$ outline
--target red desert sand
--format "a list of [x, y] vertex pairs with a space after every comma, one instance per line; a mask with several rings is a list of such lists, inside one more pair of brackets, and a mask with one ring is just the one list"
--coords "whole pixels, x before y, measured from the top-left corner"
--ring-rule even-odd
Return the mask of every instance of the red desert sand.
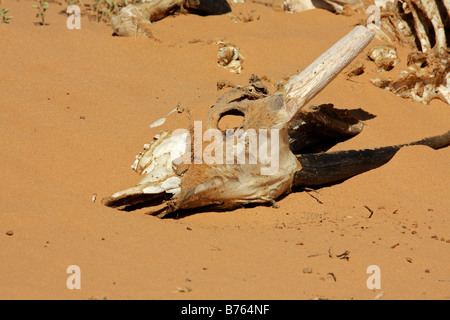
[[[136, 153], [163, 129], [188, 128], [187, 113], [172, 113], [162, 127], [151, 128], [150, 124], [166, 115], [178, 105], [191, 112], [193, 120], [203, 120], [209, 108], [225, 91], [216, 89], [219, 79], [246, 86], [252, 73], [264, 79], [270, 91], [275, 92], [277, 82], [300, 71], [367, 17], [364, 13], [345, 16], [318, 9], [292, 14], [286, 13], [280, 8], [281, 2], [261, 1], [233, 6], [236, 16], [253, 16], [252, 21], [235, 23], [229, 15], [212, 16], [180, 15], [152, 23], [152, 31], [158, 41], [145, 37], [113, 37], [110, 25], [91, 21], [83, 14], [80, 31], [66, 28], [66, 2], [51, 2], [45, 18], [47, 25], [41, 27], [31, 0], [2, 0], [1, 5], [14, 17], [9, 24], [0, 24], [1, 155], [0, 176], [0, 299], [375, 299], [450, 299], [450, 147], [435, 150], [421, 146], [403, 148], [385, 165], [342, 182], [313, 191], [291, 193], [278, 201], [279, 208], [256, 206], [225, 212], [203, 212], [178, 218], [160, 219], [146, 214], [148, 207], [128, 212], [106, 207], [99, 200], [138, 182], [139, 178], [130, 168]], [[450, 106], [437, 99], [426, 105], [401, 98], [370, 83], [371, 78], [380, 77], [373, 63], [364, 59], [371, 45], [384, 44], [375, 39], [355, 60], [363, 62], [366, 67], [364, 74], [348, 79], [343, 72], [309, 103], [333, 103], [337, 108], [362, 109], [376, 117], [367, 120], [361, 134], [333, 147], [330, 151], [379, 147], [410, 142], [444, 133], [450, 129]], [[231, 73], [217, 64], [218, 40], [237, 44], [244, 58], [242, 74]], [[72, 265], [80, 266], [81, 289], [69, 290], [67, 268]], [[367, 268], [374, 264], [381, 270], [381, 289], [369, 289]], [[407, 50], [397, 46], [400, 64], [382, 76], [395, 76], [406, 67]]]

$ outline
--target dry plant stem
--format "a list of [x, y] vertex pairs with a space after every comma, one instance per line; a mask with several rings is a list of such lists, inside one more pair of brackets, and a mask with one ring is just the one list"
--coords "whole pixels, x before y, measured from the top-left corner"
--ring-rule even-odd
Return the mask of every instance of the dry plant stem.
[[287, 114], [287, 122], [291, 120], [299, 110], [332, 81], [370, 42], [374, 36], [374, 32], [363, 26], [358, 26], [324, 53], [298, 75], [294, 77], [286, 84], [285, 89], [286, 94], [285, 101], [285, 111]]
[[86, 15], [89, 15], [88, 11], [85, 6], [83, 2], [81, 1], [83, 0], [78, 0], [78, 1], [81, 5], [81, 6], [84, 11]]

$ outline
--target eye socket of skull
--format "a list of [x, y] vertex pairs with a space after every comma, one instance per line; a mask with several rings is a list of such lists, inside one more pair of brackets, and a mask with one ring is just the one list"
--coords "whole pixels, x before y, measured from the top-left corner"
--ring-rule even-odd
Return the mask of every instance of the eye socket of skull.
[[214, 105], [209, 111], [206, 118], [206, 129], [217, 129], [223, 132], [225, 131], [219, 128], [219, 123], [222, 118], [229, 115], [234, 116], [243, 117], [244, 119], [240, 125], [240, 127], [244, 126], [248, 121], [248, 116], [247, 118], [248, 110], [248, 106], [244, 105], [231, 105], [227, 104], [225, 105]]
[[230, 109], [220, 114], [217, 121], [217, 127], [221, 132], [225, 132], [226, 129], [234, 129], [241, 128], [243, 127], [245, 122], [246, 122], [246, 114], [242, 110], [234, 109]]

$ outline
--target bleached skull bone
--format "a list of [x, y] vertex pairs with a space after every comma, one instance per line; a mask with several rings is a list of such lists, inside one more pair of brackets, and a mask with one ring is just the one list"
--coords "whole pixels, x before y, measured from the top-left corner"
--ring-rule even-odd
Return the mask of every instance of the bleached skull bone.
[[148, 194], [169, 193], [175, 195], [179, 194], [181, 179], [175, 173], [172, 162], [181, 157], [186, 152], [187, 135], [178, 135], [174, 136], [168, 132], [163, 132], [150, 144], [144, 146], [149, 148], [143, 154], [139, 154], [131, 168], [144, 177], [136, 186], [116, 193], [111, 197], [116, 198], [123, 197], [127, 195], [138, 194]]
[[218, 45], [221, 46], [217, 55], [218, 63], [221, 66], [227, 69], [231, 72], [239, 74], [242, 70], [242, 64], [244, 59], [240, 51], [239, 47], [221, 42], [219, 42]]

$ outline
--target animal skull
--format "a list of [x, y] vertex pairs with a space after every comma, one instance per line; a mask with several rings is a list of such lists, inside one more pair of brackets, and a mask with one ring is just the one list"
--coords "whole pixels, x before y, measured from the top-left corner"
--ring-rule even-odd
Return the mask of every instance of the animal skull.
[[[198, 143], [204, 135], [201, 127], [199, 139], [194, 122], [193, 140], [191, 131], [181, 129], [171, 133], [165, 132], [160, 134], [144, 153], [140, 154], [132, 167], [144, 177], [137, 186], [116, 193], [103, 201], [107, 206], [122, 207], [144, 202], [163, 205], [159, 213], [163, 215], [178, 210], [212, 206], [229, 209], [243, 204], [270, 202], [274, 204], [276, 199], [284, 193], [290, 192], [296, 172], [302, 167], [291, 149], [301, 149], [312, 141], [310, 134], [314, 127], [323, 127], [337, 137], [354, 135], [362, 131], [362, 125], [344, 111], [335, 110], [331, 106], [305, 107], [306, 103], [323, 88], [349, 63], [353, 60], [372, 39], [374, 33], [362, 26], [356, 28], [332, 47], [286, 85], [284, 92], [278, 92], [269, 96], [257, 77], [252, 77], [249, 86], [230, 90], [209, 110], [205, 123], [205, 135], [214, 136], [214, 155], [202, 160], [201, 156], [208, 153]], [[237, 131], [230, 133], [219, 129], [219, 120], [227, 114], [240, 114], [245, 119]], [[234, 163], [234, 155], [242, 161]], [[234, 139], [239, 139], [239, 143], [234, 144]]]

